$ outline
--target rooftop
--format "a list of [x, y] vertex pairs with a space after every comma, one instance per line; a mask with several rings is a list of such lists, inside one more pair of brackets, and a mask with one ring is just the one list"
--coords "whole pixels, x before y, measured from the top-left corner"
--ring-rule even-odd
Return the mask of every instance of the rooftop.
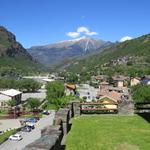
[[19, 91], [14, 89], [9, 89], [11, 90], [1, 91], [0, 92], [1, 94], [11, 97], [13, 97], [22, 93], [22, 92]]
[[115, 75], [117, 76], [113, 76], [112, 79], [115, 81], [123, 81], [128, 79], [130, 78], [122, 75]]
[[66, 87], [74, 90], [76, 89], [76, 85], [72, 84], [66, 84]]
[[49, 82], [56, 81], [53, 79], [44, 78], [46, 79], [41, 79], [44, 81]]

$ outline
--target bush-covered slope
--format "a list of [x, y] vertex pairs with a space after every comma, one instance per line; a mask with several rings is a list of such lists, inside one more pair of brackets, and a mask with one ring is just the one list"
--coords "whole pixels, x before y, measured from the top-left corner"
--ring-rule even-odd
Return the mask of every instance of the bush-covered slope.
[[31, 56], [21, 44], [17, 42], [15, 37], [11, 32], [7, 31], [8, 30], [1, 26], [0, 27], [0, 75], [4, 75], [11, 72], [19, 73], [23, 74], [27, 74], [41, 71], [43, 69], [41, 65], [32, 58]]
[[111, 74], [109, 75], [116, 73], [120, 74], [135, 75], [150, 74], [150, 34], [148, 34], [129, 41], [122, 42], [124, 43], [119, 43], [115, 45], [108, 49], [106, 49], [101, 53], [97, 53], [84, 58], [76, 58], [62, 63], [55, 67], [58, 69], [65, 69], [69, 71], [78, 72], [93, 72], [96, 74], [102, 73], [103, 74]]

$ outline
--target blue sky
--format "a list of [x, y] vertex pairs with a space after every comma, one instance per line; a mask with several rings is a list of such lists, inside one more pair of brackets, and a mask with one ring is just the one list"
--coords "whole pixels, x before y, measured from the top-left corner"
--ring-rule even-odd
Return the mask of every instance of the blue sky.
[[73, 37], [79, 37], [85, 35], [105, 40], [114, 41], [120, 40], [123, 36], [129, 36], [134, 38], [139, 36], [145, 34], [149, 33], [150, 27], [150, 0], [0, 0], [0, 24], [4, 26], [16, 35], [18, 41], [22, 43], [25, 48], [35, 45], [42, 45], [56, 42], [58, 41], [72, 39], [72, 38], [66, 35], [77, 35]]

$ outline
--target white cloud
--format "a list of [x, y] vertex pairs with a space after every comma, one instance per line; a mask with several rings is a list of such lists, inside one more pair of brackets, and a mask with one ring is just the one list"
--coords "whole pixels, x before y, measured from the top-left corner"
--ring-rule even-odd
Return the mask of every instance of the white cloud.
[[133, 39], [133, 38], [129, 36], [124, 36], [126, 37], [122, 37], [120, 40], [120, 42], [122, 42]]
[[77, 30], [78, 33], [86, 33], [90, 32], [88, 28], [86, 27], [81, 26], [83, 27], [78, 27]]
[[81, 35], [86, 35], [91, 36], [99, 34], [96, 32], [91, 31], [86, 27], [82, 26], [77, 28], [76, 32], [69, 32], [65, 35], [72, 37], [73, 38], [79, 37]]
[[75, 38], [80, 36], [80, 33], [76, 32], [70, 32], [66, 33], [66, 35], [72, 38]]

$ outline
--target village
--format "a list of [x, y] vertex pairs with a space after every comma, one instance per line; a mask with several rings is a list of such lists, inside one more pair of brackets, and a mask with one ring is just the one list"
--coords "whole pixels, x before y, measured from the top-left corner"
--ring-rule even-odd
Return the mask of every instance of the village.
[[[33, 80], [40, 83], [40, 88], [32, 92], [24, 92], [17, 89], [0, 89], [0, 131], [1, 135], [13, 131], [17, 132], [18, 138], [12, 135], [4, 140], [8, 140], [0, 145], [1, 150], [9, 149], [12, 145], [16, 148], [21, 149], [31, 143], [40, 138], [40, 133], [42, 129], [49, 125], [53, 125], [53, 122], [55, 117], [55, 113], [57, 113], [57, 109], [47, 109], [49, 108], [44, 109], [44, 104], [47, 97], [47, 91], [46, 86], [51, 83], [55, 82], [60, 81], [64, 83], [65, 91], [64, 91], [66, 96], [73, 96], [80, 104], [80, 114], [116, 114], [120, 113], [118, 109], [119, 103], [126, 102], [130, 102], [134, 103], [131, 94], [131, 87], [142, 84], [143, 85], [150, 85], [150, 76], [136, 77], [131, 78], [126, 76], [120, 75], [114, 75], [111, 79], [106, 75], [102, 75], [92, 76], [90, 81], [99, 86], [94, 87], [87, 83], [80, 84], [70, 83], [65, 83], [64, 79], [63, 77], [59, 77], [53, 74], [45, 77], [40, 77], [36, 76], [30, 77], [25, 77], [23, 78]], [[25, 104], [29, 104], [27, 103], [32, 99], [39, 99], [39, 104], [30, 104], [33, 109], [27, 109]], [[131, 111], [127, 109], [125, 114], [132, 115], [134, 114], [134, 107]], [[14, 144], [13, 140], [17, 140], [18, 142]], [[14, 101], [15, 99], [16, 103], [10, 103]], [[31, 128], [35, 128], [34, 130]]]

